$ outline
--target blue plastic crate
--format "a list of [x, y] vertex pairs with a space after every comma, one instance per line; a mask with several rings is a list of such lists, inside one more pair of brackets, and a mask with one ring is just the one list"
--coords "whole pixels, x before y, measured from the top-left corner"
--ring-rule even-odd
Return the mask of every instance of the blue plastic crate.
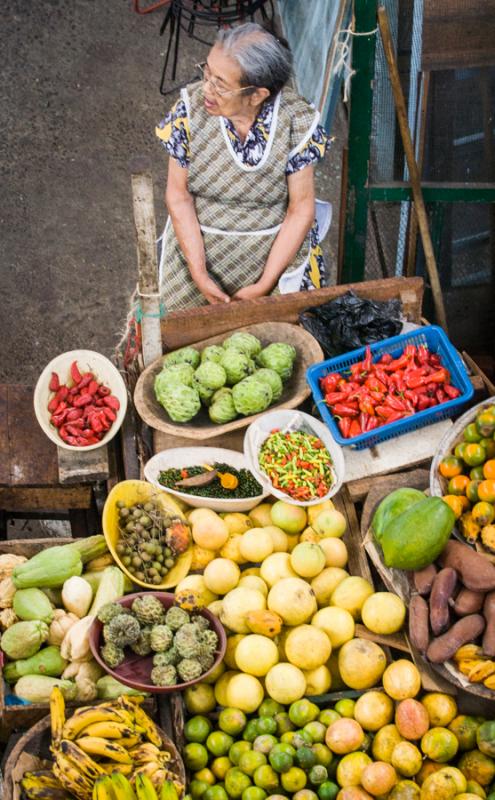
[[463, 363], [457, 352], [442, 329], [437, 326], [425, 326], [410, 332], [386, 339], [370, 345], [373, 361], [377, 361], [382, 355], [388, 353], [395, 358], [399, 357], [407, 345], [426, 345], [430, 351], [438, 354], [441, 358], [443, 366], [450, 371], [452, 385], [459, 389], [461, 393], [459, 397], [448, 401], [438, 406], [418, 412], [410, 416], [350, 439], [343, 437], [330, 409], [325, 402], [320, 386], [320, 379], [331, 372], [339, 372], [345, 377], [349, 376], [351, 365], [362, 360], [365, 354], [365, 347], [350, 352], [314, 365], [308, 369], [306, 375], [316, 405], [323, 420], [330, 430], [335, 441], [341, 445], [359, 450], [371, 447], [378, 443], [442, 420], [454, 415], [472, 398], [474, 391]]

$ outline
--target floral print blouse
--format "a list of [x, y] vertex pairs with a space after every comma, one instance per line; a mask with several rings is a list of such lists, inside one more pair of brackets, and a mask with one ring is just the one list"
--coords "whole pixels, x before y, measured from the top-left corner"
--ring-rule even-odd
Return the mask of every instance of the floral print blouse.
[[[243, 143], [239, 137], [230, 119], [224, 118], [226, 129], [235, 153], [243, 164], [250, 166], [256, 166], [263, 156], [269, 137], [273, 117], [274, 101], [265, 102]], [[188, 168], [190, 160], [190, 129], [186, 106], [183, 100], [179, 99], [156, 128], [156, 134], [167, 151], [183, 168]], [[314, 165], [323, 158], [330, 144], [329, 138], [322, 125], [317, 125], [310, 138], [302, 146], [300, 150], [288, 159], [285, 171], [286, 175], [292, 174], [310, 165]], [[327, 285], [326, 269], [319, 236], [318, 224], [316, 219], [310, 233], [310, 249], [309, 258], [300, 289], [305, 290], [320, 288]]]

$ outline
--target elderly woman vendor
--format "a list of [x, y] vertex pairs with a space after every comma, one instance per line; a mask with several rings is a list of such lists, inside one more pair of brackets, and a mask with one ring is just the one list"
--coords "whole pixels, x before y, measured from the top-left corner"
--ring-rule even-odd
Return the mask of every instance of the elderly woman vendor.
[[188, 87], [155, 131], [170, 155], [166, 195], [169, 217], [164, 238], [164, 265], [161, 290], [168, 310], [257, 298], [268, 295], [279, 287], [281, 292], [317, 288], [326, 285], [325, 270], [315, 215], [314, 164], [324, 156], [329, 139], [319, 123], [319, 113], [287, 85], [291, 75], [290, 51], [260, 25], [247, 23], [235, 28], [221, 30], [202, 70], [202, 81]]

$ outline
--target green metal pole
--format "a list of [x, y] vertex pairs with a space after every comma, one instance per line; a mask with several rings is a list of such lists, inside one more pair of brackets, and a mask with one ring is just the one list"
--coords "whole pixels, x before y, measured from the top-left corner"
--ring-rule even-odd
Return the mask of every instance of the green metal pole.
[[[352, 67], [356, 74], [352, 77], [349, 124], [349, 157], [346, 216], [344, 243], [343, 282], [356, 282], [364, 279], [366, 238], [368, 210], [368, 192], [367, 188], [372, 116], [372, 107], [376, 33], [366, 36], [353, 36]], [[356, 33], [375, 30], [377, 24], [375, 0], [354, 0], [355, 26]]]

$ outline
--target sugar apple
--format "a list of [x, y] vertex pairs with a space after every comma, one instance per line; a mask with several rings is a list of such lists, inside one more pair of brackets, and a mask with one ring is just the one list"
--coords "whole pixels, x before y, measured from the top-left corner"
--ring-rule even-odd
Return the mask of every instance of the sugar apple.
[[269, 345], [261, 351], [257, 357], [257, 362], [263, 367], [272, 369], [279, 374], [283, 381], [288, 380], [292, 374], [293, 364], [297, 355], [297, 350], [291, 345], [286, 343], [276, 342]]
[[222, 346], [214, 345], [206, 346], [201, 353], [201, 362], [210, 361], [214, 362], [219, 363], [221, 359], [224, 354], [224, 350]]
[[179, 383], [188, 386], [192, 386], [194, 373], [194, 369], [188, 364], [180, 363], [171, 365], [156, 375], [154, 382], [154, 390], [157, 401], [161, 403], [165, 402], [167, 393], [171, 386]]
[[193, 658], [199, 654], [201, 650], [201, 642], [199, 638], [199, 633], [192, 624], [185, 624], [176, 633], [174, 639], [174, 644], [179, 654], [182, 658]]
[[116, 602], [107, 603], [101, 607], [97, 614], [97, 618], [104, 624], [108, 623], [114, 617], [120, 614], [124, 613], [128, 611], [125, 607]]
[[201, 385], [208, 389], [216, 391], [225, 385], [227, 378], [225, 371], [221, 364], [213, 361], [205, 361], [198, 367], [194, 373], [194, 380], [193, 384], [196, 388]]
[[236, 384], [248, 376], [251, 375], [255, 368], [255, 365], [251, 358], [247, 356], [243, 353], [233, 348], [225, 351], [220, 363], [226, 372], [227, 384], [231, 386]]
[[237, 412], [245, 416], [262, 412], [268, 408], [272, 401], [272, 388], [266, 383], [258, 381], [254, 375], [245, 379], [233, 387], [232, 393], [234, 406]]
[[151, 643], [151, 627], [142, 628], [139, 638], [131, 645], [131, 649], [138, 655], [143, 656], [147, 656], [152, 652]]
[[139, 622], [144, 625], [151, 625], [157, 623], [162, 617], [164, 612], [164, 608], [161, 602], [154, 596], [150, 594], [144, 594], [134, 599], [131, 608], [133, 613]]
[[185, 363], [191, 365], [195, 370], [200, 362], [200, 352], [193, 347], [187, 346], [167, 354], [163, 359], [162, 366], [167, 367], [170, 365], [181, 363]]
[[177, 684], [177, 672], [175, 666], [171, 665], [165, 666], [154, 666], [151, 671], [150, 677], [153, 684], [157, 686], [171, 686]]
[[173, 606], [168, 609], [165, 617], [165, 621], [168, 626], [172, 631], [176, 631], [185, 624], [190, 622], [190, 617], [187, 611], [177, 606]]
[[173, 644], [169, 649], [163, 652], [157, 652], [153, 657], [153, 666], [162, 666], [175, 665], [181, 660], [181, 656], [178, 653], [176, 648]]
[[101, 656], [107, 665], [112, 669], [120, 665], [125, 660], [125, 654], [123, 648], [119, 647], [112, 643], [108, 642], [101, 648], [100, 653]]
[[167, 650], [172, 645], [173, 639], [173, 633], [167, 625], [161, 624], [160, 625], [156, 625], [152, 628], [151, 633], [150, 642], [152, 650], [156, 652], [162, 652]]
[[261, 350], [261, 342], [253, 335], [247, 332], [240, 331], [233, 334], [224, 341], [223, 344], [224, 349], [235, 349], [253, 359]]
[[140, 635], [141, 631], [138, 620], [129, 614], [119, 614], [111, 619], [103, 628], [103, 636], [106, 643], [110, 643], [123, 648], [136, 642]]
[[272, 402], [276, 402], [281, 397], [283, 390], [283, 383], [281, 377], [275, 370], [267, 368], [262, 368], [257, 370], [254, 374], [257, 380], [269, 384], [272, 390]]
[[234, 405], [232, 394], [232, 390], [225, 388], [215, 392], [212, 398], [211, 404], [208, 410], [209, 416], [211, 421], [217, 424], [225, 424], [233, 420], [237, 417], [237, 412]]
[[172, 420], [176, 422], [189, 422], [201, 410], [201, 403], [199, 395], [195, 388], [186, 386], [182, 384], [176, 384], [169, 387], [162, 404]]
[[183, 658], [177, 665], [177, 673], [183, 682], [188, 682], [199, 678], [203, 672], [200, 662], [196, 659], [188, 658]]

